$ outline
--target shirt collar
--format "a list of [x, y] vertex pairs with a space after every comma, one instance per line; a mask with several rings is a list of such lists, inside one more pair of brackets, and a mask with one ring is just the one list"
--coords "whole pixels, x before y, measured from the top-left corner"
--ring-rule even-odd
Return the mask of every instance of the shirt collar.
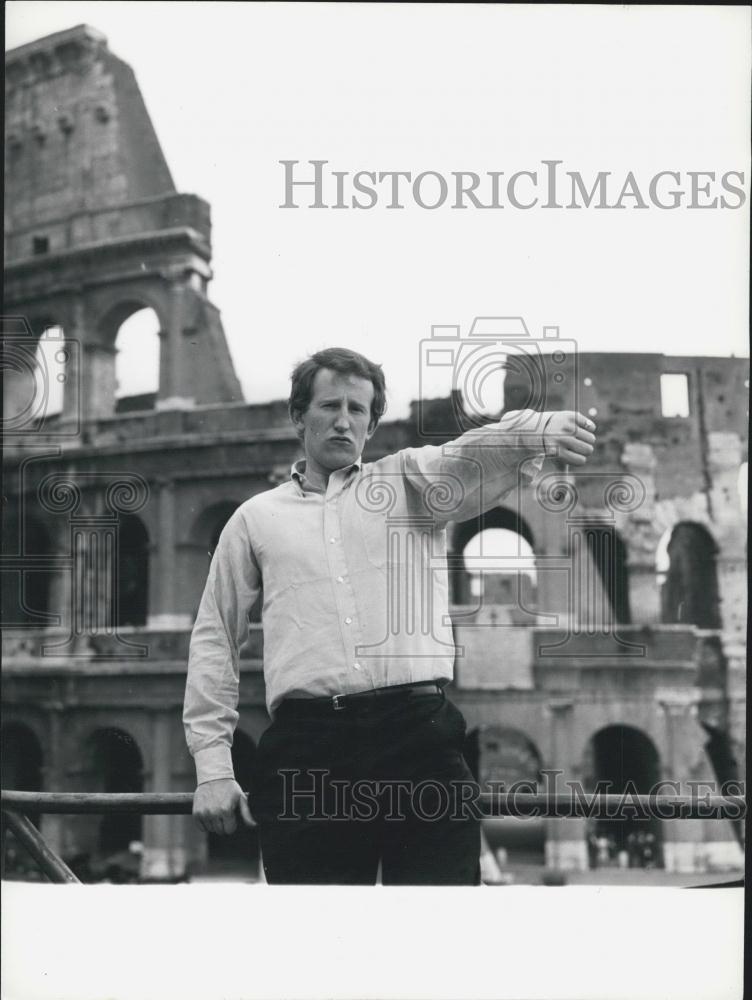
[[[292, 463], [290, 471], [291, 479], [295, 481], [302, 486], [303, 482], [307, 481], [305, 475], [306, 463], [306, 459], [300, 459]], [[355, 461], [348, 466], [343, 467], [342, 471], [348, 473], [354, 470], [360, 470], [362, 465], [362, 453]]]

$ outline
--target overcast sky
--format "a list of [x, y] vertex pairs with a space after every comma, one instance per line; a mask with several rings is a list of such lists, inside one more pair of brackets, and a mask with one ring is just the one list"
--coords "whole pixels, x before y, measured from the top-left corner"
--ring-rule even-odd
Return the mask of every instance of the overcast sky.
[[[106, 34], [111, 50], [133, 67], [179, 191], [198, 193], [212, 204], [215, 273], [209, 293], [219, 308], [247, 401], [286, 397], [291, 365], [315, 348], [348, 345], [384, 364], [390, 391], [390, 416], [401, 417], [419, 390], [420, 342], [435, 324], [459, 324], [465, 334], [474, 316], [521, 315], [534, 336], [553, 324], [582, 350], [747, 355], [750, 11], [742, 7], [497, 6], [451, 5], [281, 5], [207, 3], [11, 2], [6, 6], [6, 45], [11, 48], [63, 28], [86, 22]], [[282, 159], [328, 159], [330, 170], [438, 172], [542, 171], [541, 160], [557, 159], [591, 184], [599, 170], [622, 180], [631, 169], [644, 188], [657, 171], [678, 171], [688, 192], [687, 171], [743, 171], [746, 203], [741, 210], [633, 210], [559, 210], [424, 210], [409, 200], [404, 211], [388, 210], [386, 196], [370, 211], [280, 209], [284, 196]], [[435, 395], [449, 390], [447, 371], [431, 374], [425, 389]]]

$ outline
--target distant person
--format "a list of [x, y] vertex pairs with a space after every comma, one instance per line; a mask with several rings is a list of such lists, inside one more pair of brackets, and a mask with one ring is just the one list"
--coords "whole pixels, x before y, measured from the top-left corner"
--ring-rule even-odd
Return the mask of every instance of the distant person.
[[[385, 380], [380, 366], [350, 350], [333, 348], [316, 353], [294, 369], [288, 409], [306, 456], [292, 466], [289, 480], [244, 502], [229, 519], [218, 541], [191, 638], [184, 715], [187, 742], [198, 772], [193, 814], [206, 833], [233, 833], [237, 811], [250, 824], [249, 804], [234, 777], [230, 748], [238, 716], [238, 651], [247, 636], [249, 611], [263, 589], [264, 672], [271, 725], [259, 740], [249, 800], [258, 825], [265, 876], [269, 883], [374, 883], [380, 861], [384, 884], [478, 884], [481, 827], [475, 814], [444, 809], [445, 798], [474, 779], [462, 755], [466, 721], [442, 689], [452, 677], [455, 652], [449, 616], [445, 526], [449, 520], [465, 520], [497, 505], [508, 492], [540, 471], [545, 453], [582, 466], [593, 452], [595, 424], [579, 413], [521, 411], [465, 433], [449, 445], [407, 448], [368, 464], [361, 456], [385, 409]], [[412, 618], [393, 614], [406, 567], [418, 582]], [[408, 536], [400, 553], [387, 548], [387, 512]], [[399, 803], [399, 781], [408, 793]]]

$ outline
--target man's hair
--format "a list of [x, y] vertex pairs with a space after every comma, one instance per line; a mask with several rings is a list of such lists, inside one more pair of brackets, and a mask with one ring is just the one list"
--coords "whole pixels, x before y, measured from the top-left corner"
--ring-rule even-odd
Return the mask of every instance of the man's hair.
[[317, 352], [296, 366], [291, 373], [291, 390], [288, 402], [288, 411], [291, 418], [303, 415], [310, 404], [313, 392], [313, 383], [318, 370], [329, 369], [345, 375], [354, 375], [371, 381], [374, 388], [374, 395], [371, 405], [371, 424], [375, 428], [386, 409], [386, 392], [385, 379], [381, 365], [372, 362], [357, 352], [344, 348], [329, 348]]

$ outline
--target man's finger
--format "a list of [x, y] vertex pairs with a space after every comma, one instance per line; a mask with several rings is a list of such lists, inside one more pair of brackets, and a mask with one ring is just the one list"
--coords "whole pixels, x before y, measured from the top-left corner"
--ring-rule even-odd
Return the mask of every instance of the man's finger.
[[246, 796], [242, 795], [239, 800], [239, 807], [242, 820], [248, 826], [253, 826], [255, 825]]
[[236, 828], [235, 810], [231, 812], [224, 812], [220, 818], [220, 833], [227, 835], [234, 833]]
[[577, 425], [593, 432], [596, 428], [596, 425], [590, 418], [578, 412], [575, 415], [575, 421]]
[[197, 817], [197, 822], [201, 830], [207, 834], [221, 834], [222, 832], [221, 821], [219, 824], [216, 819], [210, 816], [207, 816], [202, 819]]
[[581, 427], [578, 427], [575, 433], [576, 440], [580, 440], [585, 441], [591, 444], [595, 443], [596, 439], [595, 435], [591, 432]]
[[581, 455], [588, 456], [592, 454], [594, 450], [593, 444], [578, 438], [571, 438], [562, 443], [563, 450], [567, 452], [573, 452]]

